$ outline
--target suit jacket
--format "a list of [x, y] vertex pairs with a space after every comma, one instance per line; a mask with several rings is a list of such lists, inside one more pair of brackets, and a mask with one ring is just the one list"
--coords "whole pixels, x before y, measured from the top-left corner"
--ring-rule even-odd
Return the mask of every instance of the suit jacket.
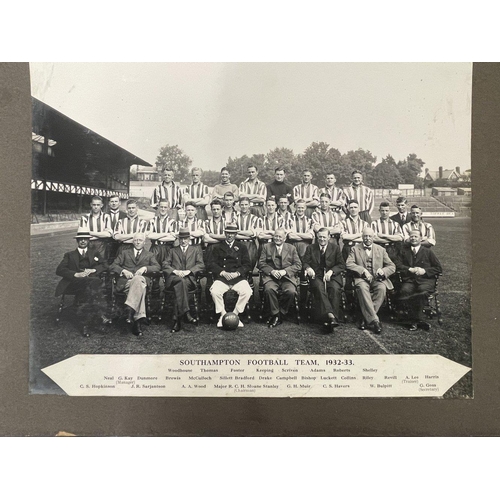
[[[56, 274], [63, 278], [57, 285], [55, 295], [58, 296], [62, 295], [70, 283], [75, 280], [80, 279], [74, 277], [75, 273], [85, 270], [80, 268], [80, 256], [79, 252], [76, 248], [75, 250], [65, 253], [63, 259], [56, 269]], [[107, 263], [102, 254], [91, 248], [87, 248], [87, 254], [90, 264], [90, 268], [96, 269], [96, 273], [90, 276], [97, 275], [108, 268]]]
[[[397, 270], [401, 273], [402, 280], [406, 282], [410, 281], [420, 285], [430, 279], [434, 279], [436, 275], [442, 273], [442, 267], [440, 262], [431, 248], [425, 247], [421, 245], [414, 261], [413, 253], [411, 246], [406, 244], [402, 250], [396, 261]], [[418, 276], [407, 270], [412, 267], [422, 267], [426, 272], [424, 275]]]
[[[325, 261], [326, 265], [325, 272], [333, 270], [333, 280], [338, 282], [341, 286], [343, 285], [342, 274], [345, 270], [346, 266], [339, 247], [336, 242], [330, 241], [327, 246], [325, 253]], [[319, 243], [315, 243], [308, 246], [303, 259], [304, 270], [311, 268], [314, 270], [315, 274], [323, 273], [320, 262], [321, 256]]]
[[[121, 251], [109, 268], [111, 272], [116, 272], [119, 276], [124, 269], [125, 270], [135, 273], [139, 268], [146, 267], [148, 273], [161, 271], [161, 267], [152, 253], [143, 248], [137, 262], [136, 261], [134, 255], [134, 249], [133, 245], [130, 245], [130, 249], [128, 246]], [[117, 282], [117, 286], [118, 290], [123, 289], [127, 280], [124, 276], [120, 276]], [[150, 279], [146, 278], [148, 282], [148, 284]]]
[[[210, 255], [207, 264], [208, 270], [212, 272], [215, 280], [219, 280], [229, 285], [233, 285], [241, 281], [246, 279], [247, 275], [251, 270], [251, 265], [248, 250], [245, 245], [241, 244], [236, 240], [231, 249], [225, 240], [212, 246]], [[240, 276], [232, 280], [227, 280], [220, 275], [221, 271], [232, 272], [239, 272]]]
[[412, 213], [408, 212], [406, 214], [405, 222], [402, 221], [401, 216], [399, 212], [398, 212], [394, 215], [390, 216], [390, 220], [391, 219], [398, 223], [401, 227], [402, 228], [404, 224], [410, 221], [411, 219], [411, 214]]
[[[383, 282], [389, 290], [393, 290], [393, 283], [387, 278], [396, 272], [396, 267], [389, 257], [385, 248], [375, 244], [372, 244], [372, 263], [374, 278], [377, 269], [381, 268], [384, 273], [386, 279], [383, 280]], [[357, 243], [351, 250], [346, 262], [346, 268], [354, 273], [354, 283], [357, 284], [362, 281], [364, 281], [361, 275], [367, 268], [367, 256], [362, 243]]]
[[263, 272], [262, 280], [263, 284], [274, 279], [271, 275], [272, 270], [286, 270], [286, 275], [282, 278], [288, 280], [294, 284], [296, 284], [296, 279], [297, 273], [302, 269], [302, 264], [297, 251], [293, 245], [287, 243], [283, 243], [281, 255], [281, 260], [277, 255], [276, 243], [272, 242], [264, 245], [259, 259], [258, 268]]
[[202, 251], [200, 247], [195, 245], [196, 246], [189, 245], [186, 250], [185, 257], [185, 266], [183, 260], [184, 255], [181, 247], [175, 247], [171, 249], [162, 264], [162, 270], [165, 274], [166, 278], [166, 286], [169, 287], [173, 274], [174, 270], [190, 270], [191, 274], [186, 277], [187, 278], [194, 282], [196, 273], [203, 272], [205, 268]]

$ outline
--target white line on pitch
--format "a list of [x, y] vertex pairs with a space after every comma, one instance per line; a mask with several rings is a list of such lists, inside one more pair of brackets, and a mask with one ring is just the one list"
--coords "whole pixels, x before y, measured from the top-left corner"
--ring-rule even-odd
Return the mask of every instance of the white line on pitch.
[[388, 354], [394, 354], [391, 352], [387, 349], [385, 347], [380, 341], [369, 332], [366, 330], [364, 330], [364, 333], [366, 333], [382, 350]]

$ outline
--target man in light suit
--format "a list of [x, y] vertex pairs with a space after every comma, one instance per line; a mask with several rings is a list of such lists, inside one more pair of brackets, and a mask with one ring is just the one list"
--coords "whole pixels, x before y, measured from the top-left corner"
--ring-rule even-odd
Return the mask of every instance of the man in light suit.
[[166, 290], [173, 290], [175, 294], [174, 315], [174, 324], [171, 331], [174, 333], [180, 331], [182, 327], [182, 318], [184, 317], [187, 323], [197, 324], [197, 320], [190, 315], [189, 307], [188, 292], [196, 289], [196, 274], [205, 270], [202, 252], [200, 245], [190, 245], [190, 241], [191, 235], [189, 230], [185, 228], [181, 228], [178, 234], [179, 246], [171, 249], [162, 264], [162, 270], [165, 276], [165, 286]]
[[328, 228], [320, 228], [317, 234], [317, 242], [309, 246], [306, 250], [303, 260], [304, 272], [309, 278], [315, 302], [319, 308], [320, 321], [324, 321], [329, 333], [333, 333], [334, 328], [338, 326], [338, 319], [340, 312], [341, 289], [343, 284], [342, 274], [345, 270], [345, 262], [339, 247], [335, 241], [331, 239]]
[[[260, 256], [258, 266], [263, 275], [262, 280], [264, 288], [264, 294], [269, 304], [271, 315], [268, 322], [269, 327], [273, 328], [281, 324], [284, 317], [287, 313], [295, 298], [297, 291], [297, 273], [302, 269], [302, 264], [297, 251], [293, 245], [284, 242], [286, 235], [284, 228], [278, 228], [273, 235], [273, 242], [265, 244]], [[281, 298], [281, 305], [278, 297], [278, 292], [280, 289], [282, 293]]]
[[79, 227], [75, 238], [77, 242], [77, 249], [66, 253], [56, 270], [56, 274], [62, 278], [56, 288], [55, 297], [65, 294], [72, 294], [76, 296], [78, 305], [75, 317], [78, 325], [82, 330], [83, 336], [89, 337], [89, 325], [96, 318], [100, 318], [103, 324], [110, 322], [105, 314], [106, 302], [102, 290], [102, 283], [99, 277], [100, 273], [107, 269], [107, 262], [104, 256], [94, 249], [89, 247], [91, 236], [87, 228]]
[[127, 296], [125, 303], [129, 308], [129, 313], [128, 322], [132, 323], [132, 333], [138, 336], [142, 336], [142, 325], [145, 321], [146, 315], [146, 295], [147, 287], [150, 283], [150, 278], [145, 276], [146, 273], [159, 272], [161, 269], [153, 254], [144, 248], [146, 237], [144, 233], [140, 232], [133, 234], [132, 247], [123, 249], [110, 267], [110, 271], [117, 273], [119, 276], [117, 283], [117, 291], [122, 291], [126, 292]]
[[400, 291], [399, 300], [405, 302], [409, 305], [410, 321], [411, 319], [410, 331], [414, 331], [420, 328], [426, 330], [430, 329], [429, 323], [425, 322], [423, 310], [426, 302], [426, 296], [435, 290], [436, 282], [436, 276], [442, 273], [442, 268], [438, 259], [431, 248], [426, 247], [422, 245], [420, 231], [416, 230], [410, 232], [410, 244], [404, 246], [400, 256], [396, 260], [397, 270], [401, 272], [403, 282]]
[[359, 244], [352, 248], [346, 262], [346, 268], [354, 274], [354, 283], [364, 321], [376, 334], [382, 334], [382, 327], [377, 313], [385, 299], [387, 290], [392, 290], [393, 286], [391, 282], [388, 278], [395, 272], [396, 268], [395, 264], [391, 261], [386, 251], [383, 247], [373, 244], [374, 234], [374, 230], [368, 227], [363, 230], [362, 235], [363, 243]]

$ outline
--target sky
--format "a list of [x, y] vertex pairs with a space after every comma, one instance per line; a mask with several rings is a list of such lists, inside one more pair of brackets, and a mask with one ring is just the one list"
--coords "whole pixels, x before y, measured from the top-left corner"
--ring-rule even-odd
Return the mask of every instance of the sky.
[[472, 69], [471, 63], [30, 63], [32, 95], [153, 165], [160, 148], [166, 145], [177, 145], [193, 159], [193, 165], [206, 170], [220, 170], [230, 158], [267, 152], [277, 147], [288, 147], [298, 154], [313, 142], [325, 141], [343, 153], [360, 148], [368, 150], [380, 160], [390, 153], [398, 162], [412, 152], [422, 159], [430, 170], [459, 168], [462, 172], [470, 168], [471, 93]]

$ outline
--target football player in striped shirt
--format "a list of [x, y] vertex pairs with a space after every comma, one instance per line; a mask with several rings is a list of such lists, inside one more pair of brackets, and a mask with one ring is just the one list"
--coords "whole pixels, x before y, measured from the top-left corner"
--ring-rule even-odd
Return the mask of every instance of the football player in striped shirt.
[[[352, 173], [352, 184], [348, 187], [344, 188], [344, 192], [346, 200], [357, 200], [359, 204], [359, 217], [363, 220], [371, 224], [372, 220], [370, 215], [374, 207], [374, 195], [373, 190], [363, 184], [363, 174], [357, 170]], [[347, 204], [346, 206], [348, 212], [349, 212]]]
[[[306, 209], [306, 204], [305, 200], [299, 199], [295, 203], [296, 212], [293, 217], [293, 227], [287, 236], [287, 241], [291, 243], [297, 250], [300, 260], [302, 261], [308, 246], [313, 243], [315, 235], [314, 232], [311, 219], [305, 215]], [[300, 279], [300, 301], [301, 307], [305, 306], [307, 298], [308, 286], [308, 281], [302, 269], [299, 273]]]
[[341, 234], [341, 238], [343, 245], [342, 254], [345, 261], [349, 255], [351, 248], [357, 243], [362, 242], [362, 233], [364, 229], [370, 227], [368, 223], [359, 216], [359, 204], [357, 200], [353, 199], [348, 201], [347, 205], [348, 209], [348, 215], [342, 222], [343, 230]]
[[312, 177], [312, 173], [308, 170], [304, 170], [302, 173], [302, 183], [298, 185], [293, 188], [293, 197], [295, 200], [299, 199], [303, 199], [306, 203], [306, 216], [311, 217], [312, 214], [319, 205], [319, 198], [318, 187], [311, 183]]
[[103, 205], [102, 197], [97, 196], [92, 197], [90, 205], [91, 209], [90, 213], [81, 217], [80, 222], [80, 227], [87, 229], [91, 237], [88, 247], [99, 253], [102, 257], [107, 258], [109, 254], [108, 249], [108, 243], [110, 242], [113, 235], [111, 220], [110, 216], [102, 211]]
[[222, 206], [222, 216], [226, 223], [235, 223], [236, 215], [237, 215], [237, 211], [234, 205], [235, 199], [233, 193], [228, 191], [223, 195]]
[[173, 221], [169, 218], [168, 213], [169, 206], [167, 200], [162, 200], [159, 204], [158, 214], [148, 222], [147, 236], [151, 243], [150, 251], [160, 264], [167, 257], [168, 249], [172, 248], [176, 239], [174, 234]]
[[399, 254], [403, 237], [400, 225], [389, 217], [390, 213], [390, 204], [385, 201], [380, 203], [379, 210], [380, 214], [380, 218], [372, 222], [371, 227], [375, 233], [373, 242], [382, 246], [385, 248], [391, 260], [394, 262], [394, 258]]
[[293, 227], [293, 215], [289, 208], [290, 203], [288, 196], [283, 195], [278, 198], [278, 208], [277, 212], [278, 216], [282, 218], [283, 222], [281, 227], [288, 233]]
[[265, 208], [264, 206], [266, 201], [267, 189], [265, 183], [258, 179], [258, 169], [252, 165], [247, 166], [248, 178], [243, 181], [239, 187], [240, 196], [247, 196], [250, 202], [250, 212], [257, 217], [263, 217], [265, 214]]
[[330, 195], [331, 200], [330, 205], [333, 210], [339, 213], [342, 217], [344, 213], [342, 210], [346, 203], [345, 195], [343, 190], [335, 186], [336, 178], [333, 173], [327, 173], [325, 179], [325, 186], [319, 190], [319, 194], [326, 193]]
[[313, 242], [314, 238], [314, 231], [312, 225], [312, 219], [305, 215], [306, 209], [306, 204], [305, 200], [300, 199], [295, 202], [296, 211], [293, 217], [293, 227], [287, 236], [287, 241], [294, 245], [298, 253], [301, 260], [305, 253], [307, 246]]
[[343, 230], [343, 228], [339, 214], [331, 209], [331, 196], [327, 193], [322, 193], [320, 196], [320, 207], [313, 213], [311, 218], [314, 230], [316, 234], [321, 228], [327, 228], [331, 239], [334, 238], [336, 243], [338, 244], [340, 235]]
[[196, 215], [196, 207], [193, 203], [189, 202], [185, 206], [185, 219], [183, 216], [182, 220], [176, 221], [173, 226], [175, 235], [178, 244], [178, 235], [181, 228], [188, 229], [190, 233], [190, 245], [196, 245], [200, 246], [203, 241], [203, 238], [205, 234], [205, 221], [199, 219]]
[[[127, 217], [126, 213], [120, 210], [121, 201], [118, 195], [114, 195], [108, 198], [108, 209], [106, 213], [110, 216], [112, 233], [114, 236], [118, 223], [118, 221]], [[112, 263], [116, 257], [120, 246], [120, 243], [113, 239], [111, 239], [108, 244], [108, 263]]]
[[183, 194], [181, 188], [173, 181], [174, 177], [174, 172], [168, 167], [163, 170], [162, 183], [157, 186], [153, 192], [150, 203], [151, 208], [157, 208], [161, 200], [166, 200], [169, 205], [168, 216], [173, 220], [177, 220], [177, 209], [181, 208], [182, 204], [182, 198]]
[[259, 232], [259, 218], [254, 215], [250, 212], [250, 201], [248, 197], [244, 196], [240, 198], [240, 211], [236, 216], [235, 220], [238, 228], [238, 232], [235, 239], [239, 241], [244, 245], [245, 245], [248, 251], [250, 259], [252, 272], [256, 266], [258, 255], [258, 250], [256, 242], [257, 233]]
[[407, 223], [403, 226], [403, 231], [404, 241], [408, 243], [410, 242], [410, 233], [414, 230], [420, 232], [421, 238], [421, 245], [429, 248], [436, 245], [436, 237], [434, 229], [432, 225], [423, 221], [422, 218], [422, 211], [418, 205], [412, 205], [411, 210], [411, 221]]
[[209, 187], [201, 182], [201, 169], [198, 167], [193, 167], [191, 171], [192, 184], [187, 186], [186, 186], [183, 197], [183, 201], [185, 204], [189, 202], [195, 205], [198, 219], [204, 221], [207, 219], [206, 205], [210, 202]]
[[140, 218], [138, 212], [137, 202], [130, 198], [127, 202], [127, 217], [118, 221], [116, 230], [113, 236], [115, 240], [121, 242], [120, 248], [118, 253], [124, 248], [132, 247], [134, 234], [139, 233], [137, 232], [145, 233], [147, 228], [147, 221]]
[[266, 215], [260, 219], [260, 223], [261, 230], [257, 236], [260, 244], [259, 251], [260, 251], [262, 245], [266, 243], [271, 242], [274, 234], [275, 230], [283, 227], [283, 218], [279, 216], [276, 210], [277, 206], [276, 202], [273, 198], [269, 198], [266, 203]]

